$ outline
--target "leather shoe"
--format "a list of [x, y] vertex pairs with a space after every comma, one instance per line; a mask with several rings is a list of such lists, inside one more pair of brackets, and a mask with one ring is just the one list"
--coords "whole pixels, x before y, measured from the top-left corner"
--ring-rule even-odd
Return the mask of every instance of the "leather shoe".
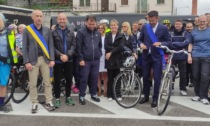
[[157, 100], [153, 100], [151, 106], [153, 108], [157, 107]]
[[149, 97], [145, 97], [141, 99], [139, 103], [139, 104], [143, 104], [149, 101]]

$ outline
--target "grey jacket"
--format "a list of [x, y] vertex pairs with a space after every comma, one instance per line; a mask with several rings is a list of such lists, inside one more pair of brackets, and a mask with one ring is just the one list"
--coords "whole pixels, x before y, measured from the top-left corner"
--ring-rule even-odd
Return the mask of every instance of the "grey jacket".
[[[23, 40], [22, 38], [23, 44], [23, 60], [24, 60], [23, 62], [24, 64], [29, 63], [33, 64], [31, 65], [36, 65], [38, 57], [38, 46], [39, 46], [38, 44], [33, 37], [26, 28], [25, 28], [23, 32]], [[54, 49], [52, 34], [51, 30], [48, 27], [42, 26], [42, 35], [46, 41], [48, 45], [49, 49], [50, 60], [48, 59], [44, 53], [43, 53], [44, 55], [44, 59], [45, 57], [46, 62], [53, 61], [55, 60]]]

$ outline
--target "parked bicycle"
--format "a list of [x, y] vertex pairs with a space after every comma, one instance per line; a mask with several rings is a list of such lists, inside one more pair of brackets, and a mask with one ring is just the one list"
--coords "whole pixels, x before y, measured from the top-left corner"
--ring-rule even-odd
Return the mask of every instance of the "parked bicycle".
[[174, 53], [183, 53], [183, 51], [186, 55], [187, 53], [187, 52], [183, 50], [178, 51], [172, 50], [171, 50], [166, 46], [160, 46], [160, 48], [164, 49], [170, 54], [168, 63], [166, 69], [163, 73], [163, 74], [159, 91], [158, 99], [157, 104], [157, 111], [159, 115], [162, 115], [166, 110], [168, 106], [170, 100], [172, 87], [172, 83], [173, 79], [176, 75], [176, 68], [173, 64], [172, 66], [172, 59], [174, 55]]
[[13, 102], [18, 103], [20, 103], [26, 99], [29, 94], [29, 88], [28, 83], [29, 81], [28, 72], [25, 68], [24, 66], [15, 66], [11, 69], [13, 69], [14, 73], [16, 79], [13, 92], [12, 93], [12, 98]]
[[139, 77], [138, 76], [135, 72], [135, 58], [134, 56], [130, 56], [128, 57], [127, 57], [123, 64], [123, 68], [122, 68], [120, 73], [116, 76], [113, 86], [113, 91], [114, 97], [116, 101], [121, 107], [128, 108], [134, 107], [139, 101], [141, 97], [142, 89], [142, 84]]

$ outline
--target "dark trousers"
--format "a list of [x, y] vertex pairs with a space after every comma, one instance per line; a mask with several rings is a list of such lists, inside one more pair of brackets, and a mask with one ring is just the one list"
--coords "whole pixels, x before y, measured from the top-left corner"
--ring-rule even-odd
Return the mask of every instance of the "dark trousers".
[[209, 83], [210, 67], [210, 58], [193, 58], [193, 65], [192, 63], [193, 69], [194, 85], [194, 87], [195, 95], [200, 97], [201, 99], [206, 98], [207, 100], [208, 96]]
[[75, 81], [75, 85], [79, 90], [79, 84], [80, 86], [79, 82], [80, 84], [80, 75], [79, 71], [80, 71], [79, 61], [77, 57], [75, 55], [73, 59], [73, 65], [74, 63], [73, 67], [74, 65], [73, 70], [74, 68], [73, 73], [73, 74]]
[[54, 67], [54, 79], [55, 83], [54, 84], [54, 90], [55, 98], [60, 98], [60, 90], [61, 78], [64, 77], [66, 81], [65, 90], [66, 88], [66, 97], [70, 97], [71, 91], [72, 80], [73, 68], [73, 62], [67, 62], [65, 63], [56, 63]]
[[115, 77], [120, 73], [120, 69], [107, 69], [108, 78], [107, 93], [107, 98], [113, 98], [114, 100], [113, 91], [113, 85]]
[[83, 97], [85, 96], [85, 92], [87, 87], [88, 79], [90, 79], [90, 83], [91, 87], [89, 90], [91, 95], [96, 95], [97, 89], [98, 78], [99, 72], [99, 62], [100, 64], [99, 60], [100, 62], [99, 58], [98, 60], [90, 61], [85, 61], [85, 66], [80, 66], [80, 89], [79, 87], [80, 92], [79, 96]]
[[188, 86], [189, 82], [193, 84], [193, 75], [192, 64], [187, 63], [187, 65], [186, 69], [187, 67], [186, 72], [187, 84]]
[[160, 84], [161, 80], [162, 72], [162, 59], [161, 59], [157, 61], [153, 61], [151, 55], [148, 55], [147, 60], [143, 60], [142, 65], [143, 63], [143, 68], [142, 66], [143, 72], [143, 90], [145, 97], [149, 97], [150, 93], [150, 83], [151, 83], [149, 79], [150, 79], [150, 75], [151, 69], [153, 69], [154, 85], [154, 87], [153, 100], [157, 100], [158, 98]]
[[[186, 68], [187, 60], [173, 60], [172, 63], [174, 66], [178, 66], [179, 71], [180, 75], [180, 80], [179, 84], [180, 90], [186, 91], [187, 79], [186, 72]], [[175, 76], [173, 79], [173, 82], [175, 82]]]

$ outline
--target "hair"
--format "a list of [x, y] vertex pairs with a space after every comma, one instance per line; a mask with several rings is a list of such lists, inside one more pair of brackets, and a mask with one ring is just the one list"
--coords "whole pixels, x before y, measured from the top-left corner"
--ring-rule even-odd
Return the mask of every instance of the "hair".
[[158, 17], [159, 15], [158, 16], [158, 11], [153, 10], [151, 11], [147, 14], [149, 18], [150, 17]]
[[112, 19], [110, 22], [110, 26], [112, 23], [117, 23], [115, 24], [119, 25], [118, 21], [116, 19]]
[[25, 24], [21, 24], [19, 25], [18, 26], [18, 27], [22, 27], [25, 28], [27, 26]]
[[177, 22], [179, 22], [183, 24], [183, 21], [180, 19], [175, 20], [175, 24]]
[[133, 23], [132, 21], [132, 26], [134, 24], [138, 24], [138, 21], [134, 21]]
[[92, 21], [96, 21], [96, 17], [93, 15], [88, 15], [87, 14], [86, 19], [85, 21], [89, 21], [88, 20]]
[[37, 9], [35, 10], [33, 10], [31, 16], [33, 17], [36, 12], [41, 12], [43, 15], [43, 12], [41, 10]]
[[137, 22], [139, 23], [143, 23], [144, 24], [148, 22], [144, 19], [141, 19]]
[[98, 29], [101, 25], [104, 29], [103, 33], [105, 33], [106, 29], [106, 26], [104, 24], [100, 23], [97, 25], [97, 27]]
[[[128, 28], [126, 33], [128, 34], [126, 35], [132, 35], [130, 23], [128, 22], [123, 22], [122, 25], [126, 25], [127, 27]], [[124, 33], [122, 29], [121, 28], [121, 33]]]
[[192, 24], [192, 26], [194, 26], [193, 22], [187, 22], [186, 25], [187, 27], [187, 24]]

